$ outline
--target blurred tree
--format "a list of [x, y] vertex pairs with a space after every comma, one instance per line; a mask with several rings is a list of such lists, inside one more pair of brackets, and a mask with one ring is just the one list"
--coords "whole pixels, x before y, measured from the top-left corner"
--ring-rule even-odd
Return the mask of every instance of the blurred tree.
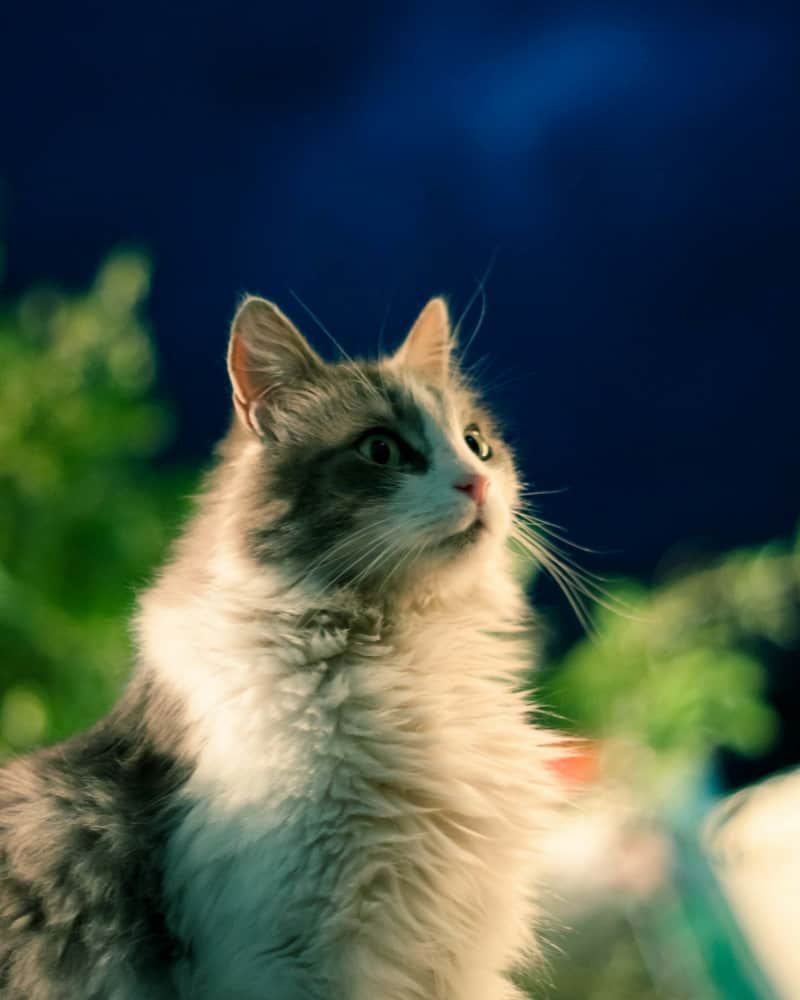
[[656, 794], [682, 785], [690, 774], [699, 774], [717, 749], [725, 747], [746, 755], [764, 752], [775, 736], [776, 718], [764, 695], [769, 647], [793, 648], [800, 640], [800, 545], [776, 542], [758, 550], [733, 552], [709, 567], [685, 573], [649, 591], [629, 581], [614, 594], [632, 609], [628, 617], [599, 608], [596, 634], [579, 641], [551, 668], [544, 686], [544, 699], [570, 726], [616, 747], [630, 780]]
[[129, 669], [130, 649], [126, 624], [135, 593], [161, 555], [191, 480], [187, 474], [155, 468], [153, 460], [166, 441], [171, 427], [166, 409], [153, 399], [154, 357], [151, 340], [139, 312], [149, 290], [150, 271], [146, 259], [137, 252], [116, 252], [101, 267], [91, 288], [84, 294], [65, 294], [51, 288], [36, 288], [16, 302], [0, 301], [0, 580], [0, 755], [64, 736], [98, 717], [114, 698]]

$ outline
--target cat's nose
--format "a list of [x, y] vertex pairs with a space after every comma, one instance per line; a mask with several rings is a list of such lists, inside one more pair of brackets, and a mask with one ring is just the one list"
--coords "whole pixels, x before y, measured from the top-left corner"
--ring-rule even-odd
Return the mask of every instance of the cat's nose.
[[466, 493], [479, 505], [483, 503], [487, 494], [489, 486], [489, 479], [486, 475], [477, 474], [468, 477], [461, 482], [455, 484], [455, 488]]

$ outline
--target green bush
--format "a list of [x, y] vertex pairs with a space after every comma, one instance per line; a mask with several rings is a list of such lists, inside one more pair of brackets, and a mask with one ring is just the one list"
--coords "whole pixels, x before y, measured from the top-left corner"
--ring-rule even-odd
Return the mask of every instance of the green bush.
[[152, 461], [169, 438], [170, 422], [167, 409], [153, 398], [155, 363], [152, 342], [140, 313], [149, 289], [150, 269], [141, 253], [116, 252], [102, 265], [91, 288], [83, 294], [66, 294], [51, 288], [36, 288], [16, 302], [0, 302], [0, 668], [0, 754], [63, 737], [98, 717], [114, 698], [129, 669], [130, 651], [126, 625], [135, 593], [163, 552], [167, 538], [179, 514], [190, 477], [172, 471], [156, 470]]
[[629, 617], [600, 608], [596, 617], [597, 635], [583, 638], [552, 666], [544, 688], [544, 699], [574, 730], [607, 741], [627, 742], [640, 751], [630, 759], [631, 779], [656, 788], [663, 777], [669, 783], [703, 767], [716, 749], [726, 747], [744, 754], [758, 754], [768, 748], [776, 733], [776, 717], [763, 698], [769, 649], [795, 647], [800, 639], [800, 545], [776, 542], [756, 550], [735, 552], [700, 570], [688, 571], [649, 590], [631, 582], [618, 587], [613, 596], [631, 608]]

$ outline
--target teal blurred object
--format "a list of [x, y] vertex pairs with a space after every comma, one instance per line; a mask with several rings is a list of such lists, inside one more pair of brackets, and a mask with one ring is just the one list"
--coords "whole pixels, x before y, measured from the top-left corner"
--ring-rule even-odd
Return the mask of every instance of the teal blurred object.
[[[778, 733], [778, 720], [765, 696], [771, 651], [790, 653], [800, 645], [800, 539], [731, 553], [700, 569], [686, 568], [650, 590], [629, 580], [613, 585], [611, 606], [627, 606], [626, 615], [598, 608], [595, 630], [530, 677], [530, 684], [557, 724], [587, 740], [593, 765], [582, 776], [597, 787], [571, 809], [553, 849], [564, 854], [552, 895], [566, 908], [561, 929], [556, 918], [547, 976], [523, 977], [522, 982], [536, 1000], [791, 1000], [800, 993], [776, 989], [770, 969], [763, 966], [742, 911], [734, 909], [720, 869], [702, 833], [707, 818], [719, 805], [714, 762], [723, 747], [754, 757], [769, 749]], [[625, 893], [632, 868], [653, 862], [641, 844], [655, 837], [669, 862], [645, 875], [653, 884], [634, 899]], [[769, 911], [785, 912], [769, 901], [781, 888], [779, 861], [772, 882], [762, 885], [761, 932], [774, 942]], [[796, 838], [778, 835], [768, 853], [793, 852]], [[729, 877], [739, 877], [747, 859], [740, 850], [729, 863]], [[786, 935], [800, 936], [797, 913], [786, 922]], [[595, 877], [607, 884], [593, 895], [589, 884]], [[759, 875], [751, 872], [751, 892], [755, 897]], [[616, 802], [620, 792], [628, 805], [620, 811]]]
[[693, 940], [699, 958], [719, 1000], [781, 1000], [754, 956], [750, 945], [735, 918], [696, 830], [697, 829], [673, 830], [673, 842], [675, 846], [675, 912], [659, 912], [656, 906], [652, 907], [653, 930], [652, 943], [666, 945], [680, 940], [681, 933]]
[[[518, 977], [520, 984], [535, 1000], [794, 1000], [793, 986], [786, 988], [787, 970], [797, 965], [791, 943], [800, 928], [798, 904], [778, 907], [773, 900], [777, 885], [761, 877], [759, 864], [739, 852], [745, 841], [739, 836], [726, 873], [714, 839], [706, 834], [707, 821], [724, 809], [706, 781], [684, 787], [683, 802], [657, 812], [645, 801], [602, 781], [594, 790], [573, 800], [545, 844], [545, 883], [552, 891], [550, 920], [545, 932], [547, 965], [544, 972], [534, 970]], [[797, 820], [778, 828], [764, 817], [773, 832], [761, 840], [778, 856], [795, 850]], [[775, 957], [763, 945], [779, 936], [772, 915], [784, 917], [782, 962], [762, 960]], [[746, 874], [748, 894], [736, 898], [727, 878]], [[797, 888], [797, 864], [785, 884], [789, 895]], [[763, 904], [759, 909], [752, 904], [758, 894]], [[790, 803], [796, 812], [796, 794]]]

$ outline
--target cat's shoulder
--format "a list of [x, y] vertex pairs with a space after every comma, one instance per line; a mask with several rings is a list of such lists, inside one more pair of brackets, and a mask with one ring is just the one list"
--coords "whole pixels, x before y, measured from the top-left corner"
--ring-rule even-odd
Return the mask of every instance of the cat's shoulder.
[[[164, 807], [176, 782], [177, 765], [114, 714], [89, 731], [65, 742], [13, 760], [0, 769], [0, 998], [42, 995], [43, 984], [52, 985], [52, 996], [139, 996], [132, 992], [114, 993], [119, 977], [131, 977], [139, 967], [166, 968], [177, 948], [164, 923], [161, 885], [163, 864]], [[96, 992], [83, 992], [101, 973], [108, 978], [96, 981]]]

